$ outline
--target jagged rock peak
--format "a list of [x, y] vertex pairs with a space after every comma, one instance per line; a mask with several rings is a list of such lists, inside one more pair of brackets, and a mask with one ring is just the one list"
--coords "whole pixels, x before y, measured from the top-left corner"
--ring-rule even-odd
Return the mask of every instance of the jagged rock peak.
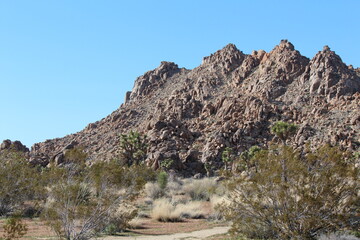
[[295, 50], [294, 45], [287, 40], [281, 40], [280, 44], [275, 46], [273, 50], [268, 53], [264, 54], [261, 60], [260, 69], [262, 70], [261, 75], [266, 76], [270, 74], [275, 76], [276, 78], [284, 81], [288, 83], [292, 82], [294, 78], [302, 74], [304, 71], [310, 60], [306, 57], [301, 55], [299, 51]]
[[215, 71], [219, 70], [219, 66], [220, 67], [221, 72], [226, 73], [225, 74], [232, 71], [236, 68], [241, 65], [241, 64], [244, 60], [246, 55], [242, 52], [238, 50], [234, 44], [228, 44], [222, 49], [209, 56], [203, 58], [203, 62], [202, 65], [208, 65], [211, 71]]
[[301, 55], [299, 51], [297, 51], [292, 43], [287, 40], [281, 40], [279, 44], [274, 47], [274, 49], [268, 54], [271, 55], [277, 54], [279, 55], [291, 53], [295, 54], [299, 57], [305, 58], [305, 57]]
[[161, 85], [164, 81], [180, 71], [182, 69], [179, 69], [178, 65], [173, 62], [162, 61], [160, 65], [160, 66], [153, 70], [147, 72], [143, 75], [139, 77], [135, 80], [134, 86], [130, 94], [129, 91], [126, 95], [125, 104], [129, 101], [137, 99], [138, 97], [146, 95], [153, 90], [154, 87]]
[[326, 95], [328, 99], [354, 93], [360, 91], [360, 80], [355, 71], [347, 66], [341, 59], [334, 51], [330, 50], [329, 46], [325, 45], [323, 50], [318, 52], [310, 62], [306, 72], [305, 71], [304, 81], [308, 80], [310, 83], [310, 93], [317, 94]]
[[323, 52], [327, 51], [331, 51], [330, 47], [327, 45], [326, 44], [323, 48]]
[[164, 71], [164, 70], [166, 71], [177, 70], [179, 69], [177, 64], [176, 64], [173, 62], [163, 61], [161, 62], [159, 67], [155, 69], [155, 71], [160, 72]]
[[230, 43], [223, 48], [210, 55], [203, 58], [203, 64], [209, 64], [220, 61], [225, 60], [232, 57], [239, 57], [245, 55], [240, 51], [239, 51], [235, 45], [231, 43]]
[[281, 40], [279, 45], [276, 46], [275, 49], [279, 49], [280, 51], [287, 50], [294, 51], [295, 49], [293, 44], [286, 39], [285, 40]]

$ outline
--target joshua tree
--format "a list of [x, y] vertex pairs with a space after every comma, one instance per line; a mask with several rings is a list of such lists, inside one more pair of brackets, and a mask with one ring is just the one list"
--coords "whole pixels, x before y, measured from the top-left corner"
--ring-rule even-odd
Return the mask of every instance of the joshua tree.
[[228, 164], [232, 162], [233, 160], [232, 155], [233, 151], [230, 147], [226, 147], [222, 153], [222, 160], [224, 163], [224, 169], [227, 170], [228, 166]]
[[[288, 138], [295, 134], [297, 127], [295, 124], [288, 123], [280, 121], [277, 121], [271, 128], [271, 133], [275, 134], [281, 141], [284, 146], [286, 145], [286, 142]], [[287, 166], [286, 159], [282, 159], [281, 161], [282, 169], [283, 167], [282, 176], [282, 180], [286, 182], [288, 177], [287, 170]]]
[[244, 161], [247, 169], [249, 170], [252, 166], [255, 166], [256, 172], [257, 170], [256, 162], [253, 161], [256, 154], [257, 153], [261, 151], [261, 148], [257, 146], [252, 146], [246, 151], [242, 152], [240, 156], [240, 160]]
[[147, 148], [148, 148], [146, 136], [139, 133], [132, 131], [131, 130], [129, 134], [121, 134], [120, 137], [120, 143], [121, 155], [122, 159], [126, 162], [129, 167], [133, 164], [139, 165], [141, 162], [145, 160], [147, 152]]
[[271, 133], [277, 136], [281, 141], [284, 146], [285, 144], [287, 139], [296, 133], [297, 126], [295, 124], [278, 121], [271, 127]]

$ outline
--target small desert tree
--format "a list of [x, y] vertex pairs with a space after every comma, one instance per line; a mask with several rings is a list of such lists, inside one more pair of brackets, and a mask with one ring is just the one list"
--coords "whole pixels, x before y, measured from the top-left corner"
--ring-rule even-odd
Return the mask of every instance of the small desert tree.
[[233, 152], [232, 148], [228, 147], [226, 147], [223, 151], [221, 157], [222, 155], [222, 160], [224, 164], [224, 170], [227, 170], [229, 165], [234, 159]]
[[135, 131], [131, 131], [127, 134], [121, 134], [120, 137], [120, 144], [121, 156], [122, 160], [124, 160], [127, 165], [130, 166], [134, 164], [138, 165], [145, 160], [147, 152], [147, 148], [148, 148], [146, 135], [142, 135], [139, 133]]
[[262, 150], [261, 149], [261, 148], [257, 146], [253, 146], [248, 149], [248, 150], [241, 153], [239, 159], [240, 162], [242, 166], [242, 170], [246, 169], [247, 170], [252, 169], [250, 168], [255, 167], [255, 170], [257, 170], [256, 160], [255, 155]]
[[24, 157], [23, 153], [12, 150], [3, 150], [0, 155], [0, 216], [8, 215], [20, 210], [20, 208], [24, 201], [33, 199], [35, 194], [38, 183], [38, 176], [37, 169], [31, 167]]
[[[354, 221], [356, 215], [359, 214], [358, 203], [360, 199], [358, 194], [359, 190], [359, 169], [354, 162], [350, 160], [345, 153], [334, 147], [325, 146], [314, 152], [309, 153], [305, 156], [301, 156], [297, 151], [290, 147], [281, 145], [257, 153], [258, 171], [252, 170], [251, 174], [235, 177], [229, 185], [231, 192], [231, 205], [224, 208], [228, 219], [233, 222], [232, 229], [233, 233], [242, 234], [248, 237], [266, 239], [270, 238], [283, 239], [314, 239], [319, 234], [346, 228], [354, 228], [359, 227], [359, 222]], [[288, 178], [286, 182], [282, 180], [283, 169], [281, 161], [286, 159]]]
[[275, 122], [270, 129], [272, 134], [276, 135], [281, 141], [285, 146], [285, 144], [287, 139], [296, 133], [297, 127], [295, 124], [288, 123], [280, 121], [276, 122]]
[[[297, 126], [294, 124], [278, 121], [270, 128], [271, 133], [273, 133], [277, 138], [281, 140], [282, 144], [285, 145], [287, 140], [296, 133]], [[283, 160], [280, 160], [282, 168], [283, 168], [282, 175], [281, 174], [282, 178], [283, 181], [287, 181], [287, 164], [286, 159], [281, 159]]]

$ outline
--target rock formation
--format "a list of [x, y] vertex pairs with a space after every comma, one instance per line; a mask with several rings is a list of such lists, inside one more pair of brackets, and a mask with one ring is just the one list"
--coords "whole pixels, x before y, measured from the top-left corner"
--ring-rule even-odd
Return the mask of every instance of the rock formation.
[[360, 70], [344, 64], [339, 56], [326, 46], [311, 60], [301, 55], [289, 41], [283, 39], [278, 46], [268, 53], [262, 50], [255, 51], [251, 54], [245, 54], [237, 49], [235, 45], [230, 44], [210, 56], [205, 58], [200, 66], [192, 70], [181, 68], [170, 62], [162, 62], [158, 68], [148, 72], [136, 79], [133, 90], [128, 93], [124, 104], [104, 119], [90, 124], [82, 131], [60, 138], [34, 144], [31, 149], [29, 159], [32, 163], [46, 165], [51, 160], [60, 161], [65, 150], [80, 145], [89, 153], [88, 161], [105, 160], [119, 156], [119, 134], [134, 130], [147, 134], [149, 141], [149, 150], [147, 161], [149, 165], [157, 166], [166, 159], [173, 159], [175, 169], [190, 175], [205, 172], [204, 165], [214, 169], [221, 167], [221, 153], [225, 147], [232, 147], [238, 154], [254, 145], [265, 146], [275, 140], [269, 132], [269, 127], [274, 122], [280, 120], [296, 123], [299, 127], [297, 135], [288, 143], [300, 148], [308, 141], [315, 147], [325, 143], [334, 144], [353, 151], [360, 151]]

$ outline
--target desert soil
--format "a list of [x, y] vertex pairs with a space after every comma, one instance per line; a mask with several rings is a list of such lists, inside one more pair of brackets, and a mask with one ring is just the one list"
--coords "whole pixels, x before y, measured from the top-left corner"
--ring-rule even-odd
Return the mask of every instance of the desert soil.
[[182, 233], [178, 233], [167, 235], [148, 235], [126, 236], [110, 236], [103, 238], [106, 240], [130, 240], [134, 239], [139, 240], [185, 240], [206, 239], [210, 237], [215, 235], [224, 234], [228, 232], [229, 228], [228, 226], [218, 226], [220, 227], [215, 227], [210, 229], [206, 229], [190, 232]]
[[[133, 229], [115, 236], [104, 236], [99, 238], [102, 239], [109, 240], [136, 239], [140, 239], [144, 240], [149, 239], [157, 240], [186, 239], [186, 240], [193, 239], [205, 239], [211, 236], [226, 233], [229, 229], [228, 225], [211, 223], [203, 219], [191, 219], [181, 222], [177, 222], [173, 223], [169, 222], [165, 223], [156, 221], [149, 219], [140, 219], [135, 230]], [[22, 239], [57, 239], [55, 233], [39, 219], [24, 219], [23, 222], [27, 224], [28, 230], [26, 234]], [[4, 219], [0, 219], [0, 238], [4, 235], [3, 229]]]

